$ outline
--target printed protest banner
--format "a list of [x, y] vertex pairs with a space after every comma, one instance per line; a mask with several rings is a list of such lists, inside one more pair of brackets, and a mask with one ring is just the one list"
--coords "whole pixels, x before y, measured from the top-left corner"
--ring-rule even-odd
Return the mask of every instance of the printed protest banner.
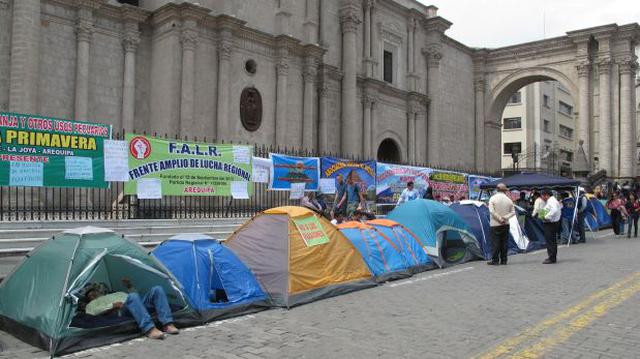
[[104, 141], [111, 138], [112, 130], [111, 125], [73, 121], [42, 116], [0, 112], [0, 185], [19, 186], [75, 187], [107, 188], [108, 184], [105, 180], [104, 171]]
[[429, 176], [429, 185], [433, 190], [434, 198], [439, 198], [443, 199], [452, 197], [456, 200], [467, 199], [468, 193], [468, 188], [466, 174], [463, 173], [453, 172], [432, 170]]
[[336, 178], [339, 174], [343, 177], [346, 183], [348, 177], [351, 177], [354, 182], [359, 184], [361, 191], [367, 195], [367, 198], [373, 199], [375, 196], [376, 172], [376, 161], [353, 161], [341, 159], [333, 157], [321, 157], [321, 178]]
[[469, 195], [469, 199], [474, 200], [481, 200], [480, 195], [481, 190], [480, 186], [485, 183], [488, 183], [494, 180], [494, 178], [481, 176], [469, 175], [468, 177]]
[[251, 180], [251, 161], [253, 146], [226, 145], [189, 142], [130, 134], [126, 134], [129, 151], [129, 180], [125, 185], [125, 194], [137, 194], [137, 180], [145, 178], [157, 178], [161, 180], [161, 189], [162, 195], [214, 196], [231, 196], [231, 185], [233, 181], [248, 181], [247, 190], [249, 194], [253, 194], [253, 184]]
[[282, 155], [271, 153], [269, 155], [272, 161], [270, 185], [269, 188], [273, 190], [291, 190], [291, 183], [305, 183], [305, 191], [317, 191], [319, 186], [320, 160], [318, 157], [298, 157]]
[[396, 204], [402, 191], [406, 188], [406, 184], [411, 181], [414, 181], [414, 186], [420, 193], [424, 193], [429, 184], [429, 176], [432, 170], [428, 168], [387, 164], [378, 162], [376, 165], [376, 192], [377, 198], [376, 202], [379, 204]]
[[301, 235], [307, 246], [308, 247], [324, 244], [330, 241], [321, 224], [316, 216], [312, 215], [310, 216], [297, 218], [293, 218], [293, 221]]

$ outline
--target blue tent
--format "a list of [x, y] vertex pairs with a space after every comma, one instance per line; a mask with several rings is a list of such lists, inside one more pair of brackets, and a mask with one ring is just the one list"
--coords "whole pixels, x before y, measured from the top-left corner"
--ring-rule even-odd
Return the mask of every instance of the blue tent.
[[267, 298], [251, 271], [241, 262], [231, 250], [223, 246], [211, 237], [200, 234], [185, 234], [172, 237], [158, 246], [152, 253], [155, 257], [167, 267], [181, 284], [191, 306], [200, 314], [203, 321], [209, 321], [216, 318], [226, 317], [261, 309]]
[[589, 199], [587, 207], [584, 212], [585, 216], [586, 229], [593, 231], [596, 231], [601, 229], [611, 227], [611, 218], [604, 204], [594, 197], [594, 198]]
[[369, 225], [373, 227], [397, 246], [402, 249], [403, 255], [408, 263], [412, 273], [416, 273], [434, 268], [435, 264], [425, 252], [425, 246], [415, 234], [399, 223], [388, 219], [376, 219], [365, 222]]
[[544, 229], [541, 219], [532, 217], [530, 213], [521, 208], [516, 205], [516, 212], [518, 216], [524, 216], [524, 231], [529, 241], [529, 244], [526, 251], [533, 251], [546, 248], [546, 241], [544, 235]]
[[415, 234], [425, 246], [425, 250], [434, 260], [440, 266], [460, 263], [468, 261], [475, 257], [483, 258], [478, 241], [462, 218], [447, 206], [431, 200], [419, 199], [407, 202], [397, 207], [388, 214], [388, 218], [401, 224]]
[[[492, 248], [490, 222], [490, 215], [488, 207], [483, 202], [477, 202], [473, 203], [470, 202], [466, 203], [456, 203], [451, 205], [450, 208], [459, 215], [468, 226], [470, 230], [475, 236], [485, 259], [490, 261], [492, 254]], [[521, 251], [515, 241], [512, 234], [510, 232], [508, 241], [509, 255], [516, 254]]]
[[364, 223], [355, 221], [350, 221], [338, 225], [338, 228], [342, 233], [357, 249], [372, 273], [378, 282], [408, 277], [411, 276], [410, 263], [406, 257], [404, 247], [399, 245], [373, 227]]
[[575, 189], [580, 183], [579, 181], [562, 177], [541, 173], [534, 173], [525, 172], [479, 185], [481, 189], [493, 189], [500, 183], [504, 183], [508, 188], [512, 190], [552, 188], [553, 189]]

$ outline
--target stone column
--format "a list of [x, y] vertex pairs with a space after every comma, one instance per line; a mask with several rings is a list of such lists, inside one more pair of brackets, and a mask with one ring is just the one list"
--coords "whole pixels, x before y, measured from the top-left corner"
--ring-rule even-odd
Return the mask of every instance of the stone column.
[[312, 150], [316, 149], [315, 138], [316, 140], [314, 109], [316, 105], [314, 99], [317, 68], [315, 59], [309, 56], [306, 60], [305, 67], [303, 73], [304, 88], [303, 107], [303, 122], [302, 147], [306, 149]]
[[28, 114], [38, 114], [38, 90], [39, 68], [40, 28], [41, 5], [39, 0], [20, 0], [13, 3], [11, 42], [10, 75], [9, 102], [9, 111]]
[[415, 110], [411, 107], [407, 113], [407, 147], [408, 151], [407, 156], [409, 162], [413, 164], [416, 160], [416, 131]]
[[231, 30], [227, 28], [223, 28], [221, 31], [218, 46], [218, 77], [217, 100], [217, 107], [216, 130], [214, 137], [219, 141], [228, 135], [227, 125], [229, 121], [229, 108], [230, 70], [230, 63], [233, 47], [232, 35]]
[[363, 147], [362, 152], [364, 156], [368, 156], [372, 151], [372, 108], [374, 100], [370, 96], [366, 95], [362, 97], [363, 109]]
[[135, 60], [137, 47], [140, 41], [140, 33], [138, 27], [138, 23], [133, 21], [127, 21], [125, 24], [125, 30], [123, 38], [124, 56], [124, 71], [122, 109], [122, 128], [126, 131], [134, 131], [135, 99]]
[[368, 156], [372, 159], [377, 160], [377, 147], [375, 146], [376, 132], [377, 127], [378, 129], [377, 117], [378, 101], [374, 100], [371, 105], [371, 119], [370, 142], [370, 153], [364, 153], [364, 156]]
[[342, 155], [356, 155], [362, 150], [362, 128], [360, 119], [356, 116], [357, 96], [357, 71], [356, 67], [357, 55], [357, 47], [356, 38], [358, 27], [360, 23], [359, 14], [359, 7], [354, 5], [353, 1], [344, 1], [343, 6], [340, 10], [340, 19], [342, 30], [342, 68], [343, 72], [341, 105], [342, 109], [341, 120], [342, 133], [341, 134], [341, 143]]
[[286, 139], [287, 113], [287, 82], [289, 69], [288, 58], [288, 48], [281, 48], [279, 51], [279, 58], [276, 67], [276, 72], [277, 76], [276, 81], [276, 105], [275, 128], [275, 144], [279, 146], [287, 144]]
[[414, 17], [409, 17], [407, 27], [407, 88], [411, 91], [415, 91], [416, 89], [415, 73], [414, 44], [415, 33], [416, 25]]
[[635, 92], [635, 74], [637, 65], [634, 58], [630, 56], [624, 59], [619, 63], [620, 73], [620, 117], [621, 121], [620, 126], [620, 177], [636, 177], [636, 139]]
[[579, 107], [578, 119], [576, 129], [577, 138], [578, 142], [583, 140], [583, 146], [589, 165], [593, 159], [590, 151], [590, 136], [591, 132], [590, 127], [590, 116], [591, 94], [590, 88], [591, 86], [590, 80], [591, 68], [591, 63], [587, 60], [577, 64], [578, 75]]
[[427, 128], [426, 113], [421, 105], [421, 109], [416, 112], [416, 161], [419, 163], [426, 163], [427, 159], [427, 134], [428, 136]]
[[600, 169], [607, 170], [607, 175], [611, 177], [613, 175], [612, 171], [613, 167], [612, 158], [612, 134], [611, 107], [610, 78], [611, 62], [610, 58], [604, 58], [598, 63], [599, 83], [599, 101], [600, 105], [599, 124], [599, 161]]
[[484, 160], [485, 152], [485, 119], [484, 108], [485, 86], [485, 82], [483, 78], [476, 78], [474, 83], [475, 97], [475, 164], [476, 170], [483, 170], [485, 166]]
[[318, 88], [319, 103], [318, 122], [318, 148], [321, 153], [329, 153], [328, 138], [328, 117], [327, 110], [329, 93], [329, 89], [327, 83], [321, 83]]
[[78, 16], [76, 28], [77, 42], [76, 73], [75, 96], [75, 119], [86, 121], [88, 118], [88, 102], [89, 82], [90, 48], [93, 31], [93, 12], [92, 8], [81, 5], [78, 9]]
[[198, 38], [198, 34], [196, 28], [196, 21], [190, 20], [185, 20], [184, 27], [182, 30], [180, 39], [182, 44], [182, 66], [181, 89], [180, 116], [180, 134], [183, 136], [188, 134], [188, 130], [193, 123], [194, 119], [195, 77], [195, 54]]
[[377, 11], [374, 3], [371, 9], [371, 68], [371, 72], [370, 77], [377, 78], [378, 70], [379, 48], [379, 26], [377, 22]]
[[427, 58], [428, 88], [428, 93], [430, 101], [428, 109], [428, 160], [429, 164], [436, 165], [440, 162], [440, 136], [439, 121], [441, 121], [438, 114], [439, 110], [440, 71], [440, 61], [442, 56], [438, 48], [430, 47], [424, 51]]
[[364, 29], [364, 44], [363, 48], [364, 50], [363, 59], [367, 59], [371, 57], [371, 9], [373, 4], [371, 0], [363, 0], [364, 15], [364, 19], [363, 23]]

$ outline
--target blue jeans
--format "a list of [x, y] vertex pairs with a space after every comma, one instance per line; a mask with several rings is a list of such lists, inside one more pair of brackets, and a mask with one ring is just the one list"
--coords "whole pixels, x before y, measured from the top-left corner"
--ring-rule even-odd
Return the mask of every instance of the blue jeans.
[[154, 322], [149, 312], [155, 309], [159, 320], [163, 326], [172, 323], [173, 321], [171, 310], [164, 290], [159, 286], [154, 286], [142, 297], [137, 293], [129, 293], [124, 304], [125, 309], [136, 321], [140, 329], [145, 333], [154, 328], [155, 326]]

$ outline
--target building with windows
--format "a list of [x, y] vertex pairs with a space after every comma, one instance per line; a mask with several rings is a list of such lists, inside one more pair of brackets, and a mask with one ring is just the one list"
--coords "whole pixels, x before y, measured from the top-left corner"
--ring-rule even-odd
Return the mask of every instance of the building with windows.
[[[395, 161], [406, 161], [497, 172], [502, 161], [501, 116], [511, 93], [533, 82], [555, 80], [571, 93], [573, 100], [560, 103], [558, 90], [548, 106], [558, 111], [579, 113], [577, 124], [561, 118], [562, 128], [550, 123], [549, 132], [558, 134], [558, 149], [565, 143], [559, 134], [584, 140], [589, 158], [601, 157], [611, 177], [635, 174], [636, 124], [634, 120], [636, 56], [633, 51], [640, 40], [639, 24], [612, 24], [568, 32], [564, 36], [494, 49], [469, 47], [446, 35], [453, 23], [438, 15], [438, 8], [413, 0], [57, 0], [0, 0], [0, 110], [113, 124], [115, 130], [145, 131], [210, 141], [234, 141], [283, 146]], [[508, 151], [527, 150], [536, 142], [543, 147], [548, 136], [541, 133], [536, 139], [509, 140]], [[517, 119], [508, 123], [515, 137]], [[522, 116], [520, 127], [534, 126]], [[522, 103], [529, 101], [523, 92]], [[539, 112], [551, 111], [539, 106]]]
[[515, 159], [517, 168], [524, 169], [553, 170], [570, 174], [577, 145], [575, 134], [576, 118], [574, 103], [568, 90], [557, 81], [543, 81], [532, 84], [520, 89], [511, 96], [505, 108], [502, 119], [502, 169], [513, 169]]

